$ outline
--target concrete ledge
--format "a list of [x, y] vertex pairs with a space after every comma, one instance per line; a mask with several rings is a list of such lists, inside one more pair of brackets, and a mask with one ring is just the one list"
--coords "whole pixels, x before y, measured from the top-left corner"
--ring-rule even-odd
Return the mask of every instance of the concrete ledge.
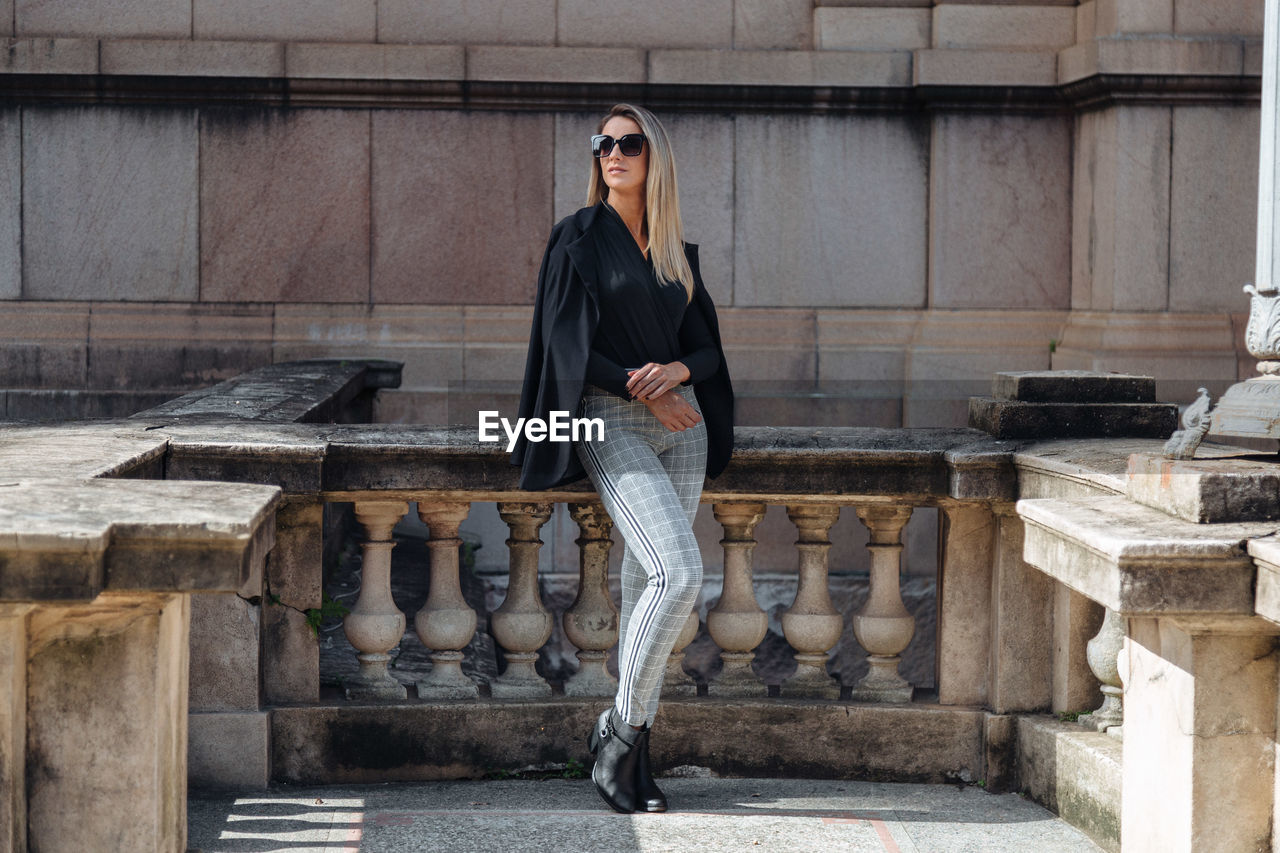
[[223, 789], [265, 788], [269, 785], [270, 729], [270, 712], [255, 712], [191, 713], [188, 718], [188, 783], [192, 788]]
[[1105, 850], [1120, 851], [1122, 760], [1122, 742], [1112, 735], [1088, 731], [1073, 723], [1062, 722], [1046, 715], [1019, 715], [1016, 722], [1018, 786], [1020, 790], [1055, 812], [1063, 819], [1085, 832]]
[[[984, 710], [914, 704], [897, 706], [793, 700], [722, 700], [700, 698], [663, 701], [653, 728], [651, 747], [655, 771], [681, 765], [705, 766], [720, 774], [926, 782], [977, 781], [984, 773]], [[355, 783], [480, 777], [495, 770], [578, 761], [590, 763], [585, 737], [608, 700], [419, 703], [274, 708], [271, 712], [272, 780], [303, 784]]]

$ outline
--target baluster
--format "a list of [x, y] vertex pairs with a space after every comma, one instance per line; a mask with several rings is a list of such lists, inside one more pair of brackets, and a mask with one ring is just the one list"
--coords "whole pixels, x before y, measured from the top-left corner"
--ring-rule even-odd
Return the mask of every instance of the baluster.
[[868, 653], [869, 671], [854, 687], [851, 698], [858, 701], [909, 702], [913, 687], [898, 674], [899, 655], [908, 645], [914, 633], [914, 620], [902, 602], [900, 586], [901, 552], [901, 531], [912, 513], [911, 507], [877, 506], [858, 507], [855, 512], [870, 531], [871, 572], [869, 597], [861, 611], [852, 620], [856, 639]]
[[553, 627], [553, 618], [541, 603], [538, 585], [538, 553], [542, 545], [538, 531], [551, 517], [552, 505], [548, 503], [504, 502], [498, 504], [499, 513], [512, 532], [507, 541], [510, 563], [507, 594], [503, 603], [490, 617], [491, 632], [504, 651], [507, 662], [507, 670], [492, 683], [492, 696], [497, 697], [542, 697], [551, 695], [551, 687], [535, 670], [537, 651], [549, 640]]
[[466, 602], [461, 592], [459, 569], [459, 526], [469, 513], [470, 503], [457, 501], [433, 503], [418, 501], [418, 516], [429, 527], [429, 591], [427, 601], [414, 619], [416, 633], [425, 647], [431, 650], [432, 669], [417, 683], [418, 697], [436, 699], [462, 699], [479, 697], [478, 685], [462, 672], [463, 649], [472, 641], [477, 625], [477, 614]]
[[1101, 682], [1100, 690], [1104, 698], [1102, 704], [1093, 712], [1080, 715], [1077, 721], [1081, 724], [1100, 732], [1123, 725], [1122, 689], [1118, 661], [1118, 657], [1122, 651], [1125, 632], [1125, 620], [1108, 606], [1099, 632], [1087, 644], [1087, 659], [1091, 670]]
[[565, 694], [571, 696], [613, 696], [617, 690], [617, 681], [607, 670], [608, 651], [617, 643], [619, 628], [619, 610], [610, 597], [608, 586], [608, 560], [612, 542], [610, 535], [613, 524], [601, 503], [570, 503], [570, 515], [579, 527], [581, 535], [575, 542], [579, 546], [580, 582], [577, 596], [573, 604], [563, 615], [562, 623], [566, 636], [578, 648], [579, 670], [565, 682]]
[[764, 515], [765, 505], [761, 503], [713, 503], [713, 515], [726, 532], [721, 542], [724, 552], [723, 588], [719, 602], [707, 615], [708, 631], [720, 648], [724, 669], [711, 685], [716, 694], [728, 696], [756, 696], [766, 694], [766, 689], [751, 668], [755, 648], [763, 639], [767, 631], [767, 617], [755, 599], [752, 580], [752, 558], [755, 545], [754, 528]]
[[781, 617], [783, 632], [790, 645], [795, 648], [796, 672], [782, 687], [783, 695], [816, 698], [839, 698], [840, 684], [826, 670], [829, 650], [838, 643], [844, 621], [832, 605], [828, 587], [828, 556], [831, 545], [828, 532], [838, 518], [841, 509], [837, 506], [811, 504], [787, 506], [788, 516], [798, 529], [798, 587], [794, 603]]
[[408, 503], [401, 501], [369, 501], [355, 503], [356, 519], [365, 528], [366, 540], [362, 545], [362, 576], [360, 592], [356, 605], [343, 619], [344, 633], [358, 652], [359, 674], [344, 687], [347, 699], [404, 699], [407, 694], [405, 687], [388, 673], [389, 651], [399, 644], [405, 632], [406, 617], [395, 605], [391, 595], [390, 576], [393, 526], [408, 512]]
[[688, 696], [695, 696], [697, 692], [697, 684], [683, 669], [682, 665], [687, 647], [696, 637], [700, 622], [695, 604], [683, 626], [667, 662], [661, 694], [663, 697]]

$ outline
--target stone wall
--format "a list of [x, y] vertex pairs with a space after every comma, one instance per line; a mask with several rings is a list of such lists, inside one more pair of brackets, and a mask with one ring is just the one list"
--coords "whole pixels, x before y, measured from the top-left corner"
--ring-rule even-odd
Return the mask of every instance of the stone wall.
[[0, 62], [0, 308], [2, 417], [121, 413], [269, 362], [323, 355], [385, 356], [406, 362], [402, 389], [379, 396], [382, 421], [473, 423], [476, 403], [512, 408], [522, 373], [538, 264], [552, 223], [582, 205], [590, 163], [584, 140], [609, 104], [631, 99], [657, 110], [674, 138], [687, 238], [700, 244], [706, 283], [717, 303], [743, 424], [961, 425], [968, 397], [996, 370], [1083, 368], [1155, 374], [1164, 399], [1189, 399], [1198, 384], [1216, 391], [1253, 369], [1241, 341], [1254, 238], [1261, 5], [1204, 0], [987, 3], [715, 0], [711, 3], [453, 0], [283, 0], [267, 7], [238, 0], [167, 0], [94, 9], [66, 0], [0, 1], [0, 35], [12, 36]]

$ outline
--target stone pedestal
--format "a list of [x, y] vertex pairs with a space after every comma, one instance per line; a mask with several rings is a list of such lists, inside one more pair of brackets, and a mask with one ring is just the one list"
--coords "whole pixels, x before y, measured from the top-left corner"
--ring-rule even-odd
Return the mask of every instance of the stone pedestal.
[[990, 626], [993, 546], [996, 525], [990, 510], [985, 504], [944, 504], [939, 511], [941, 554], [940, 574], [937, 588], [938, 614], [937, 642], [938, 666], [938, 702], [945, 705], [983, 705], [987, 699], [988, 671], [992, 640]]
[[1270, 850], [1276, 719], [1277, 681], [1276, 626], [1250, 618], [1176, 622], [1169, 618], [1130, 617], [1125, 649], [1128, 663], [1123, 752], [1122, 849], [1128, 853], [1174, 853], [1204, 850]]
[[612, 542], [610, 536], [612, 521], [600, 503], [569, 504], [570, 515], [579, 526], [582, 535], [575, 541], [579, 548], [580, 572], [579, 590], [573, 605], [563, 614], [563, 628], [568, 639], [578, 647], [579, 670], [565, 682], [565, 696], [613, 696], [617, 690], [617, 681], [607, 670], [608, 651], [618, 642], [619, 612], [608, 592], [608, 560]]

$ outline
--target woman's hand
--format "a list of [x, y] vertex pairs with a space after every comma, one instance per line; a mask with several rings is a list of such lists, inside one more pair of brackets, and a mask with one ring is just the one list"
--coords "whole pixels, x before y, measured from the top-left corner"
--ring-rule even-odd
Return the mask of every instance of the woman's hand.
[[702, 418], [696, 409], [677, 391], [668, 391], [656, 399], [643, 401], [650, 410], [669, 431], [682, 431], [701, 422]]
[[631, 372], [630, 378], [625, 385], [634, 398], [646, 402], [655, 400], [690, 377], [690, 371], [682, 362], [677, 361], [666, 364], [649, 363]]

